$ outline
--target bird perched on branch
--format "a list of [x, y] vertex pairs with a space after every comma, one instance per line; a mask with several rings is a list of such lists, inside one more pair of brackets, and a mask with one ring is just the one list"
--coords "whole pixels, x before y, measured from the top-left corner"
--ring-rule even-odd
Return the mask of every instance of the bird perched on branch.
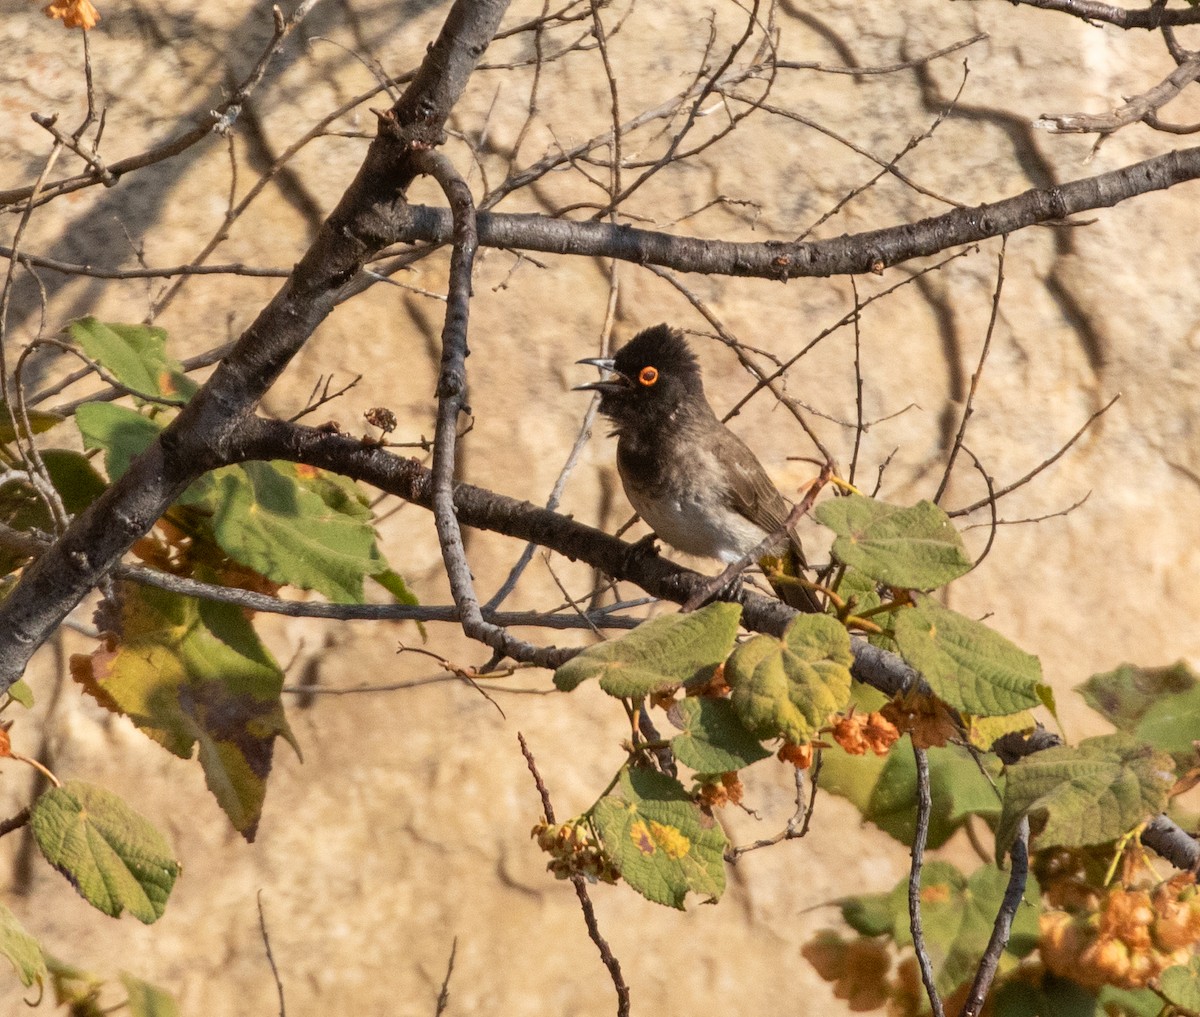
[[[680, 332], [662, 324], [641, 331], [612, 357], [580, 360], [612, 375], [576, 388], [601, 393], [600, 412], [612, 420], [617, 438], [617, 468], [629, 501], [659, 538], [682, 552], [732, 563], [752, 551], [770, 534], [783, 531], [791, 509], [749, 447], [717, 418], [705, 395], [698, 361]], [[793, 575], [806, 565], [795, 530], [789, 530], [770, 553], [785, 556], [784, 572]], [[821, 610], [813, 592], [791, 581], [776, 586], [782, 600], [805, 610]]]

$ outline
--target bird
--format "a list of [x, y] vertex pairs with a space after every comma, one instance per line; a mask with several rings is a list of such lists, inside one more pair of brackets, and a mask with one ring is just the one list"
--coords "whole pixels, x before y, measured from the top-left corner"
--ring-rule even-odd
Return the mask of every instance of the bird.
[[[705, 394], [699, 362], [682, 333], [664, 323], [640, 331], [610, 358], [586, 358], [577, 363], [601, 368], [608, 376], [575, 389], [600, 393], [599, 412], [612, 421], [617, 442], [616, 466], [629, 502], [658, 538], [681, 552], [733, 564], [760, 545], [770, 534], [783, 531], [792, 506], [778, 490], [751, 449], [717, 418]], [[793, 582], [777, 585], [777, 593], [792, 606], [811, 611], [822, 609], [812, 591]], [[793, 570], [806, 567], [802, 547], [793, 529], [769, 553], [791, 556]]]

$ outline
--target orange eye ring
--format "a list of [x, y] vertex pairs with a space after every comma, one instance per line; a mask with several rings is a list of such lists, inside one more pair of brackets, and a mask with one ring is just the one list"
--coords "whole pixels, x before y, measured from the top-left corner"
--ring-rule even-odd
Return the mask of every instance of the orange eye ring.
[[650, 387], [654, 385], [659, 378], [659, 372], [654, 366], [646, 366], [639, 372], [638, 379], [643, 386]]

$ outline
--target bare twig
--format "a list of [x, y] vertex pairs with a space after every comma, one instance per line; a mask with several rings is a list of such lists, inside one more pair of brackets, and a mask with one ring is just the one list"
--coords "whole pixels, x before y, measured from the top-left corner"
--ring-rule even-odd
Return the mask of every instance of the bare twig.
[[987, 358], [995, 328], [1004, 280], [1004, 262], [1007, 240], [1006, 236], [1001, 239], [1001, 247], [998, 257], [996, 285], [993, 292], [992, 308], [977, 367], [972, 376], [959, 427], [951, 448], [941, 480], [932, 500], [934, 504], [939, 504], [949, 484], [957, 454], [962, 445], [968, 422], [973, 412], [973, 403]]
[[1093, 413], [1075, 434], [1056, 452], [1022, 477], [1008, 485], [969, 505], [947, 512], [952, 517], [966, 515], [988, 504], [993, 504], [1001, 498], [1023, 486], [1063, 456], [1083, 435], [1093, 423], [1113, 406], [1120, 397], [1119, 393], [1102, 407]]
[[455, 511], [453, 487], [458, 418], [461, 412], [470, 412], [465, 400], [468, 317], [471, 293], [471, 275], [476, 247], [475, 210], [468, 186], [448, 160], [438, 152], [429, 151], [417, 153], [418, 165], [440, 183], [454, 212], [455, 231], [444, 327], [442, 333], [442, 364], [437, 388], [438, 405], [433, 462], [433, 511], [449, 585], [459, 612], [464, 633], [515, 659], [540, 662], [552, 668], [566, 660], [570, 654], [556, 648], [538, 648], [485, 621], [474, 588]]
[[911, 853], [912, 860], [908, 888], [908, 902], [910, 921], [910, 929], [923, 983], [931, 1005], [933, 1017], [944, 1017], [944, 1009], [935, 984], [935, 977], [923, 936], [921, 913], [921, 877], [924, 850], [927, 840], [932, 804], [928, 759], [926, 751], [914, 744], [913, 749], [916, 762], [917, 782], [917, 808], [916, 825]]
[[772, 846], [785, 841], [802, 838], [807, 834], [815, 808], [815, 801], [819, 786], [819, 776], [823, 758], [818, 748], [812, 770], [807, 804], [805, 800], [805, 770], [795, 766], [794, 780], [796, 790], [795, 801], [796, 809], [781, 832], [771, 837], [757, 840], [747, 845], [732, 848], [724, 854], [725, 861], [734, 865], [742, 855], [752, 851]]
[[1165, 79], [1155, 87], [1123, 104], [1107, 114], [1097, 115], [1082, 113], [1058, 114], [1044, 114], [1032, 125], [1056, 133], [1086, 133], [1109, 134], [1138, 121], [1144, 121], [1161, 107], [1173, 99], [1188, 85], [1195, 81], [1200, 72], [1200, 54], [1196, 54], [1181, 64]]
[[447, 1009], [450, 997], [449, 988], [450, 982], [454, 969], [457, 947], [457, 937], [454, 936], [449, 957], [445, 976], [436, 1001], [435, 1012], [435, 1017], [440, 1017]]
[[856, 416], [854, 434], [854, 443], [847, 478], [850, 483], [854, 483], [862, 439], [865, 432], [863, 397], [864, 386], [861, 362], [861, 306], [856, 278], [852, 274], [849, 278], [854, 302], [853, 315], [855, 398]]
[[811, 62], [781, 60], [776, 62], [778, 69], [801, 70], [812, 70], [826, 73], [851, 75], [856, 77], [862, 75], [884, 75], [914, 68], [975, 44], [988, 39], [989, 35], [984, 32], [954, 43], [922, 56], [887, 65], [847, 67]]
[[0, 837], [23, 827], [28, 824], [31, 818], [31, 811], [29, 807], [25, 807], [13, 816], [0, 822]]
[[[276, 7], [275, 32], [253, 68], [231, 95], [207, 114], [200, 123], [172, 139], [136, 155], [108, 164], [106, 181], [117, 181], [126, 174], [180, 154], [215, 132], [220, 133], [231, 127], [287, 38], [309, 12], [317, 0], [303, 0], [289, 19], [284, 20]], [[42, 188], [39, 184], [0, 192], [0, 206], [15, 204], [34, 197], [34, 204], [42, 204], [62, 194], [73, 192], [101, 182], [101, 177], [93, 167], [86, 173], [56, 181]]]
[[286, 1017], [284, 990], [280, 975], [273, 954], [269, 938], [263, 904], [261, 888], [256, 895], [261, 936], [263, 943], [266, 957], [276, 985], [279, 1004], [279, 1017]]
[[[600, 932], [593, 907], [588, 894], [586, 878], [577, 873], [570, 876], [581, 905], [589, 935], [599, 950], [601, 958], [611, 977], [618, 997], [617, 1017], [628, 1017], [630, 1010], [630, 996], [629, 989], [623, 978], [619, 962]], [[539, 772], [534, 758], [522, 734], [518, 731], [518, 742], [540, 797], [544, 814], [548, 823], [555, 824], [554, 813], [548, 790]]]

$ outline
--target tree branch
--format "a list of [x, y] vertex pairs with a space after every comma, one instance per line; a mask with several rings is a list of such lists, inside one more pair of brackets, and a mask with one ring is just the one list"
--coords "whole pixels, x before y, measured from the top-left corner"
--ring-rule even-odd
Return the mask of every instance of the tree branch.
[[0, 605], [0, 692], [8, 688], [23, 672], [29, 659], [69, 612], [107, 573], [195, 478], [227, 461], [225, 450], [239, 426], [335, 304], [340, 290], [392, 237], [406, 213], [405, 190], [420, 171], [413, 154], [441, 142], [443, 125], [492, 37], [507, 6], [507, 0], [456, 0], [414, 79], [392, 109], [380, 114], [379, 129], [359, 172], [280, 291], [245, 332], [205, 386], [126, 473], [72, 523], [60, 541], [27, 568], [15, 590]]
[[1200, 23], [1200, 9], [1169, 9], [1157, 3], [1145, 8], [1127, 9], [1094, 0], [1009, 0], [1015, 5], [1023, 5], [1067, 14], [1091, 22], [1104, 22], [1126, 30], [1135, 29], [1156, 30], [1165, 25], [1174, 26]]
[[1057, 133], [1087, 133], [1108, 134], [1135, 122], [1144, 121], [1155, 114], [1158, 109], [1173, 99], [1200, 74], [1200, 54], [1195, 54], [1181, 64], [1163, 81], [1146, 92], [1133, 98], [1106, 114], [1094, 115], [1085, 113], [1043, 114], [1033, 125]]
[[1010, 850], [1011, 864], [1010, 878], [986, 949], [959, 1017], [977, 1017], [981, 1011], [996, 974], [1001, 956], [1010, 938], [1013, 919], [1024, 895], [1028, 874], [1028, 851], [1029, 829], [1028, 819], [1022, 819], [1019, 823], [1016, 836]]
[[944, 1017], [944, 1009], [936, 987], [932, 963], [925, 945], [922, 926], [921, 907], [921, 875], [932, 805], [929, 766], [926, 750], [914, 744], [913, 749], [916, 764], [917, 786], [918, 795], [916, 825], [911, 853], [911, 863], [908, 890], [908, 904], [910, 920], [910, 929], [923, 983], [931, 1006], [933, 1017]]
[[[953, 247], [1007, 234], [1035, 224], [1056, 222], [1091, 209], [1109, 207], [1136, 196], [1200, 178], [1200, 151], [1200, 147], [1170, 152], [1123, 168], [1049, 188], [1036, 188], [996, 202], [958, 208], [912, 223], [818, 241], [741, 243], [672, 235], [618, 224], [551, 219], [539, 214], [478, 213], [478, 229], [480, 246], [579, 256], [616, 258], [642, 265], [657, 265], [685, 272], [778, 280], [876, 272], [915, 258], [929, 256]], [[396, 242], [450, 243], [453, 220], [449, 210], [412, 205], [401, 229], [391, 238]]]

